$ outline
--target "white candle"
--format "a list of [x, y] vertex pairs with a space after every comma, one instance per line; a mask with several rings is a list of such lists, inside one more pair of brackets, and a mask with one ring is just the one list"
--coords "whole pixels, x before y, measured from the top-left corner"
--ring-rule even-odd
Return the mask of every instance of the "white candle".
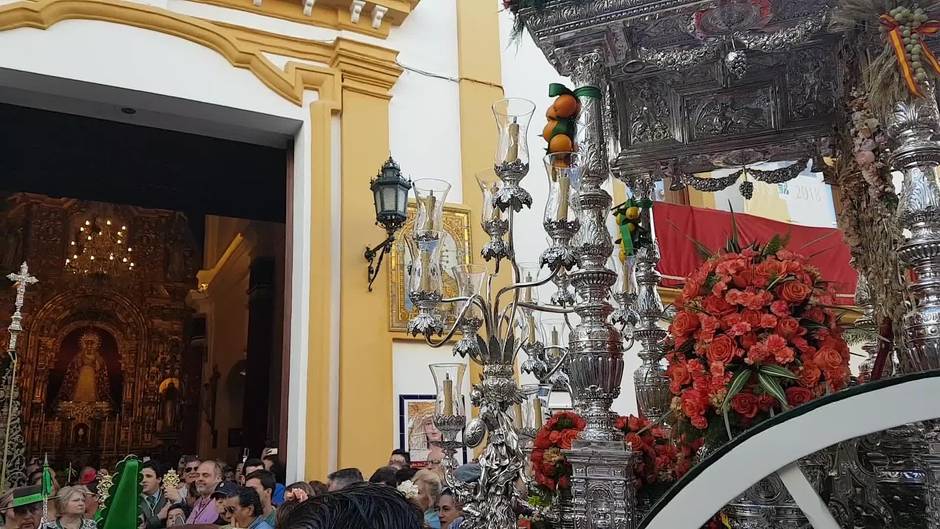
[[507, 163], [511, 163], [516, 162], [519, 158], [519, 138], [520, 128], [515, 118], [509, 126], [509, 143], [507, 155], [505, 161]]
[[559, 193], [558, 197], [559, 201], [557, 215], [557, 220], [566, 220], [568, 215], [569, 203], [568, 205], [569, 200], [570, 178], [564, 171], [558, 177]]
[[443, 416], [454, 416], [453, 403], [453, 381], [449, 378], [449, 374], [447, 374], [443, 383]]

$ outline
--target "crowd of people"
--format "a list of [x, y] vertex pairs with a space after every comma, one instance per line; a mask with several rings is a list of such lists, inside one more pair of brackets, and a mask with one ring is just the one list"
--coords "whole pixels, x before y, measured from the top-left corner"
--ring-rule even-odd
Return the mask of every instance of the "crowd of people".
[[[217, 460], [203, 460], [196, 456], [182, 456], [173, 472], [156, 459], [146, 459], [140, 466], [139, 529], [160, 529], [172, 527], [254, 529], [342, 529], [347, 528], [418, 529], [459, 529], [463, 520], [461, 506], [452, 492], [446, 488], [439, 469], [413, 469], [408, 452], [395, 449], [386, 465], [376, 470], [367, 482], [359, 468], [340, 469], [329, 475], [326, 483], [316, 481], [285, 484], [285, 471], [274, 453], [259, 459], [247, 459], [233, 467]], [[61, 488], [53, 474], [51, 497], [42, 495], [43, 468], [29, 468], [31, 486], [15, 488], [0, 496], [0, 512], [3, 518], [2, 529], [100, 529], [95, 522], [100, 511], [99, 488], [107, 471], [87, 467]], [[479, 479], [479, 465], [471, 464], [457, 469], [460, 480], [470, 482]]]

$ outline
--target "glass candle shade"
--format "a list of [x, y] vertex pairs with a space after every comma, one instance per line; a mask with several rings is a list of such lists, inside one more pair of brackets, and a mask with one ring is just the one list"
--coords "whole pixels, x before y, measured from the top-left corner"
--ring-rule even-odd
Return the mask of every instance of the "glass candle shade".
[[540, 324], [544, 338], [544, 345], [546, 349], [546, 356], [550, 357], [556, 354], [560, 348], [566, 348], [568, 343], [569, 329], [563, 317], [556, 314], [546, 313], [542, 313]]
[[527, 143], [529, 124], [536, 108], [533, 102], [525, 99], [515, 98], [508, 98], [497, 101], [492, 107], [498, 130], [498, 141], [495, 159], [495, 166], [514, 168], [527, 166], [529, 162], [529, 155]]
[[[464, 264], [453, 267], [452, 270], [457, 283], [458, 295], [463, 297], [481, 296], [485, 301], [488, 297], [488, 289], [490, 276], [485, 265], [479, 264]], [[464, 319], [470, 319], [483, 320], [483, 314], [479, 306], [471, 301], [468, 301], [471, 305], [464, 314]]]
[[442, 295], [443, 283], [441, 265], [442, 232], [421, 232], [423, 233], [407, 236], [412, 239], [407, 245], [409, 252], [413, 252], [411, 256], [410, 273], [408, 288], [409, 293], [434, 293], [438, 295]]
[[417, 210], [414, 225], [414, 233], [418, 235], [423, 233], [438, 232], [443, 231], [443, 210], [447, 195], [451, 187], [450, 183], [437, 179], [419, 179], [414, 181], [413, 186], [417, 204]]
[[577, 192], [579, 188], [583, 171], [578, 153], [569, 152], [550, 153], [543, 158], [549, 182], [549, 193], [543, 219], [547, 230], [551, 229], [550, 224], [563, 222], [568, 223], [570, 229], [577, 230], [578, 216], [580, 205]]
[[429, 365], [436, 387], [435, 415], [447, 417], [466, 417], [462, 393], [463, 379], [467, 365], [455, 363], [439, 363]]
[[488, 223], [497, 222], [506, 222], [505, 215], [496, 205], [496, 196], [499, 190], [501, 182], [494, 170], [489, 169], [477, 173], [475, 177], [483, 195], [482, 214], [481, 222], [485, 230]]

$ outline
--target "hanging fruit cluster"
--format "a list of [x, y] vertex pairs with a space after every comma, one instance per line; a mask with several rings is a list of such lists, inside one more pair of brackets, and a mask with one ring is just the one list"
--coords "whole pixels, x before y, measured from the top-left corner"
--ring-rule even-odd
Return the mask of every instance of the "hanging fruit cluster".
[[885, 34], [889, 45], [893, 48], [903, 79], [913, 95], [922, 96], [921, 84], [928, 79], [928, 72], [940, 73], [940, 63], [926, 44], [925, 37], [933, 35], [940, 31], [940, 23], [930, 20], [924, 9], [918, 7], [898, 6], [880, 17], [880, 31]]
[[641, 220], [652, 206], [652, 201], [648, 199], [640, 200], [630, 198], [612, 209], [621, 236], [615, 243], [620, 245], [620, 257], [622, 261], [635, 254], [636, 250], [651, 243], [652, 239], [649, 229], [641, 225]]
[[576, 121], [581, 108], [580, 103], [574, 92], [560, 84], [554, 83], [550, 86], [549, 95], [557, 98], [546, 112], [547, 123], [543, 130], [542, 136], [548, 144], [547, 150], [548, 154], [562, 152], [575, 152], [574, 140], [576, 132]]

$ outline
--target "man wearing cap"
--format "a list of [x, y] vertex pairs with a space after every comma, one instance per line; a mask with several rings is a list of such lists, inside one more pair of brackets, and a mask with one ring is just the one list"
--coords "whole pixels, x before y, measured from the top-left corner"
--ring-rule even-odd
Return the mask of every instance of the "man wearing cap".
[[230, 527], [233, 513], [225, 509], [224, 504], [224, 500], [231, 497], [237, 496], [238, 492], [238, 487], [236, 483], [229, 481], [222, 481], [217, 487], [211, 496], [216, 502], [219, 515], [216, 525], [220, 525]]
[[42, 498], [41, 486], [17, 487], [6, 493], [0, 500], [0, 512], [3, 518], [3, 529], [37, 529], [41, 518]]

